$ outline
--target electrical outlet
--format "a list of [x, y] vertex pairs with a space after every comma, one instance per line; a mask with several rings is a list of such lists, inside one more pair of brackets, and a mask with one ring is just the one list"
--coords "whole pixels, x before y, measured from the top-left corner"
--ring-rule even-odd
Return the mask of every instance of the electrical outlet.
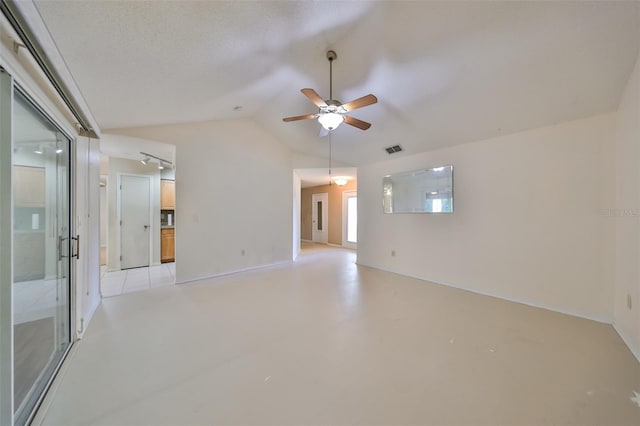
[[630, 311], [632, 308], [632, 298], [630, 294], [628, 294], [627, 297], [627, 306]]
[[394, 257], [396, 256], [396, 252], [395, 250], [391, 250], [391, 256]]

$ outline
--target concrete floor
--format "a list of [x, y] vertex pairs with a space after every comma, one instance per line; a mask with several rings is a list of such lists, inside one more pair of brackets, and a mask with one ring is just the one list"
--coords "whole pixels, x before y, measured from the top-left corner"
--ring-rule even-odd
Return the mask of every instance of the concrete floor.
[[75, 347], [36, 419], [35, 424], [58, 425], [360, 424], [485, 425], [640, 425], [640, 406], [631, 399], [640, 391], [640, 365], [611, 326], [355, 265], [355, 253], [347, 250], [315, 250], [302, 254], [295, 263], [186, 284], [159, 287], [103, 300], [84, 337]]

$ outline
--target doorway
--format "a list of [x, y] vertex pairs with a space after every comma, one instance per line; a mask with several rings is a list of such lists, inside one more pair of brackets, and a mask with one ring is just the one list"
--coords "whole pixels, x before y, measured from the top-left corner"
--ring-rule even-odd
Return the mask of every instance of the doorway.
[[357, 191], [345, 191], [342, 195], [342, 246], [346, 248], [357, 249]]
[[121, 269], [127, 269], [150, 266], [150, 262], [151, 210], [150, 206], [151, 202], [151, 183], [150, 176], [120, 175], [120, 214], [121, 248], [120, 258]]
[[328, 193], [312, 194], [312, 241], [318, 243], [328, 244]]

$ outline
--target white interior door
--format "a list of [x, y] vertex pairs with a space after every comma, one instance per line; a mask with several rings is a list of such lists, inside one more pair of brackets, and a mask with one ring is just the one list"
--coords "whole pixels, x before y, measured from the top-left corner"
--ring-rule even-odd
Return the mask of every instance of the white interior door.
[[146, 176], [140, 176], [122, 175], [120, 188], [121, 232], [121, 269], [149, 266], [151, 222], [150, 213], [150, 178]]
[[318, 194], [312, 194], [312, 241], [315, 242], [327, 244], [328, 242], [328, 193], [320, 193]]
[[342, 243], [343, 247], [354, 249], [357, 249], [357, 191], [344, 191], [342, 198]]

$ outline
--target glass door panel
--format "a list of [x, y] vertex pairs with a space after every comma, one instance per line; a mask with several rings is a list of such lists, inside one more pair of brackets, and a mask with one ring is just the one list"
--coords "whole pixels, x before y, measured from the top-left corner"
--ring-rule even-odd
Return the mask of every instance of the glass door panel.
[[71, 342], [70, 331], [70, 183], [69, 174], [70, 142], [18, 89], [14, 93], [13, 125], [14, 145], [12, 166], [14, 179], [13, 264], [14, 391], [14, 407], [17, 424], [25, 423]]

